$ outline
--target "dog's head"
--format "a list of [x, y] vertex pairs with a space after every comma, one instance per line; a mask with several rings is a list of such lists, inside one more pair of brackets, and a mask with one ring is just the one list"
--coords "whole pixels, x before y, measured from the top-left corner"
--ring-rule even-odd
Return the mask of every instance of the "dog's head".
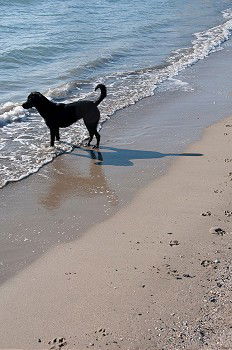
[[38, 92], [34, 92], [30, 93], [28, 97], [26, 102], [22, 104], [22, 106], [24, 109], [28, 109], [34, 107], [36, 107], [38, 104], [40, 100], [42, 95]]

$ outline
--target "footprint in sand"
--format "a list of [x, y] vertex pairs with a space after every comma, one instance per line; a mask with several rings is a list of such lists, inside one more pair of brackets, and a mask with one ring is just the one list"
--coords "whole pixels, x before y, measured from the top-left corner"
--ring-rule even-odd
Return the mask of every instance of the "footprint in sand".
[[48, 342], [48, 343], [50, 346], [49, 350], [59, 350], [63, 347], [67, 345], [66, 339], [63, 337], [57, 337], [59, 338], [54, 338], [53, 340]]
[[170, 246], [173, 247], [171, 246], [176, 246], [180, 244], [178, 240], [171, 240], [169, 243]]
[[223, 236], [226, 232], [226, 231], [219, 227], [213, 227], [208, 231], [212, 234], [214, 234]]
[[205, 211], [207, 212], [204, 212], [200, 215], [205, 216], [211, 216], [211, 212], [209, 211]]

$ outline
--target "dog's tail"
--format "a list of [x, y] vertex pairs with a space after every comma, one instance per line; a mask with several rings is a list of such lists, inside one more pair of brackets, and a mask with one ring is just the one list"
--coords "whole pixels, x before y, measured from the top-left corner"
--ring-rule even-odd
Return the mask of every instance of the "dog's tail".
[[98, 88], [99, 89], [101, 90], [101, 94], [99, 98], [94, 102], [97, 107], [101, 102], [107, 95], [107, 93], [106, 86], [103, 84], [98, 84], [95, 88], [95, 92]]

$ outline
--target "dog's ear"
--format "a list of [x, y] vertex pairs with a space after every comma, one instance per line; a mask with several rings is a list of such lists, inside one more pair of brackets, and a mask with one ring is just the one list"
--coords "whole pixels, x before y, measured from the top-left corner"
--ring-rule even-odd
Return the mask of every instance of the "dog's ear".
[[34, 91], [32, 92], [31, 92], [29, 96], [40, 96], [41, 95], [40, 92]]
[[36, 101], [39, 96], [40, 98], [41, 94], [39, 92], [33, 91], [35, 92], [31, 92], [28, 97], [28, 99], [32, 101]]
[[41, 94], [38, 92], [31, 92], [28, 97], [26, 102], [22, 104], [23, 108], [28, 109], [33, 107], [37, 107], [36, 106], [39, 102]]

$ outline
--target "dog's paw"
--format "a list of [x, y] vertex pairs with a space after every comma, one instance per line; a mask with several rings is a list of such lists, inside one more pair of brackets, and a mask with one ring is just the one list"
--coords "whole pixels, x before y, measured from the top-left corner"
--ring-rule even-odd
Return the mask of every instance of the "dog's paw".
[[41, 150], [45, 152], [50, 152], [55, 150], [55, 147], [53, 146], [48, 145], [44, 144], [41, 146]]
[[89, 147], [91, 146], [87, 143], [83, 143], [82, 146], [83, 147]]

